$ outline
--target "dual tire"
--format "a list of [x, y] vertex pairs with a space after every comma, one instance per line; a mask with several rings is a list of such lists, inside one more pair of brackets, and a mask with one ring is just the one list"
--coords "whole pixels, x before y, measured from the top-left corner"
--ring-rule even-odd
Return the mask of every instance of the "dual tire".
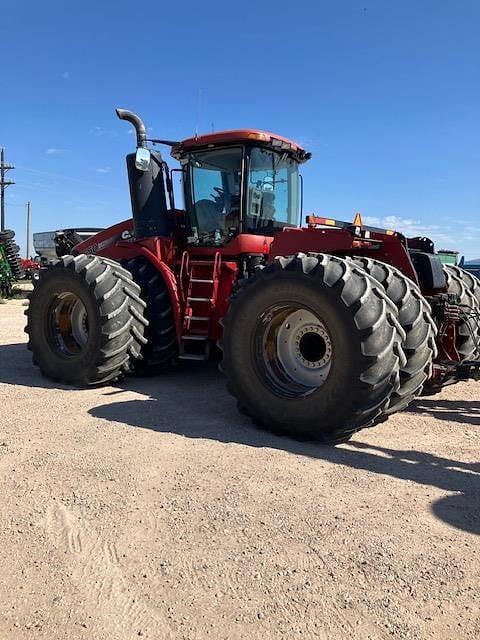
[[[345, 441], [357, 430], [372, 425], [407, 406], [421, 392], [435, 355], [435, 327], [428, 304], [415, 284], [390, 265], [366, 258], [347, 259], [324, 254], [300, 255], [278, 259], [245, 282], [232, 297], [224, 323], [222, 368], [228, 379], [228, 387], [243, 412], [251, 416], [257, 424], [274, 431], [334, 443]], [[155, 373], [168, 367], [176, 356], [177, 344], [170, 300], [163, 280], [151, 264], [139, 257], [122, 265], [99, 256], [65, 256], [36, 282], [27, 313], [27, 331], [34, 359], [47, 377], [79, 385], [99, 384], [117, 379], [126, 372]], [[480, 288], [467, 287], [465, 278], [452, 269], [449, 273], [449, 288], [460, 287], [464, 295], [475, 298]]]
[[154, 266], [144, 257], [137, 257], [122, 262], [122, 264], [130, 273], [134, 282], [140, 286], [140, 295], [145, 304], [145, 316], [148, 322], [145, 332], [146, 343], [141, 350], [141, 358], [132, 362], [132, 372], [140, 376], [147, 376], [156, 375], [170, 369], [175, 362], [178, 352], [178, 344], [173, 311], [169, 291], [162, 276]]
[[414, 398], [421, 394], [424, 386], [431, 374], [431, 365], [437, 354], [435, 339], [437, 334], [437, 328], [431, 313], [431, 307], [423, 296], [418, 286], [395, 267], [374, 259], [363, 257], [353, 259], [355, 263], [380, 283], [398, 311], [398, 321], [405, 332], [403, 343], [405, 362], [400, 368], [400, 387], [393, 391], [383, 415], [385, 417], [406, 408]]
[[[413, 284], [404, 286], [395, 303], [379, 281], [368, 272], [380, 268], [379, 264], [365, 264], [326, 254], [299, 254], [293, 257], [280, 258], [248, 280], [234, 295], [224, 322], [224, 334], [220, 346], [223, 350], [222, 369], [227, 377], [229, 390], [235, 396], [242, 411], [252, 417], [257, 424], [276, 432], [333, 443], [345, 441], [357, 430], [372, 425], [394, 411], [404, 407], [421, 388], [434, 353], [433, 337], [426, 303], [418, 296]], [[418, 359], [408, 352], [425, 337], [428, 345]], [[415, 309], [409, 316], [406, 312], [407, 299], [416, 300]], [[396, 281], [398, 275], [389, 273]]]
[[461, 312], [460, 320], [457, 329], [456, 347], [462, 362], [480, 360], [480, 280], [472, 274], [457, 266], [451, 265], [444, 265], [444, 271], [447, 282], [448, 293], [456, 294], [458, 299]]
[[82, 385], [100, 384], [119, 379], [126, 373], [141, 375], [155, 375], [167, 369], [174, 361], [177, 354], [177, 340], [170, 296], [163, 279], [151, 263], [141, 257], [128, 260], [121, 264], [105, 257], [80, 255], [75, 257], [66, 255], [34, 282], [34, 289], [26, 315], [28, 319], [26, 330], [29, 336], [29, 347], [33, 352], [34, 362], [47, 377], [67, 383]]
[[27, 311], [27, 332], [34, 362], [45, 376], [66, 383], [84, 386], [106, 383], [117, 379], [130, 370], [132, 362], [141, 357], [141, 350], [148, 343], [145, 334], [148, 323], [145, 314], [146, 303], [140, 298], [140, 287], [132, 280], [131, 273], [112, 260], [83, 254], [76, 256], [64, 256], [51, 268], [43, 273], [40, 279], [34, 282], [34, 288]]

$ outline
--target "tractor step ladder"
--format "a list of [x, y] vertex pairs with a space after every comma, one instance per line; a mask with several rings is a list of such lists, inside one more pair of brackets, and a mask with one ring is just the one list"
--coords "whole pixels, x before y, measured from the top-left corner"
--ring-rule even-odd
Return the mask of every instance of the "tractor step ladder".
[[187, 266], [183, 267], [186, 272], [185, 305], [185, 312], [182, 335], [180, 341], [179, 359], [190, 360], [208, 360], [210, 353], [210, 320], [216, 303], [221, 262], [220, 252], [216, 252], [214, 260], [189, 260], [188, 255], [181, 260]]

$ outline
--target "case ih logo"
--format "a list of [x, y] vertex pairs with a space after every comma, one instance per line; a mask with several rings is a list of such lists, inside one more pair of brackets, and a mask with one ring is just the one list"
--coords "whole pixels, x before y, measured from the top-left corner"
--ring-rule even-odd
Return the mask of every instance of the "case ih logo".
[[87, 248], [83, 251], [87, 254], [95, 254], [114, 244], [119, 241], [133, 241], [133, 236], [131, 230], [125, 229], [119, 234], [110, 237], [100, 242], [94, 243]]
[[115, 243], [120, 236], [115, 236], [98, 243], [94, 243], [85, 250], [85, 253], [90, 254], [94, 254], [98, 252]]

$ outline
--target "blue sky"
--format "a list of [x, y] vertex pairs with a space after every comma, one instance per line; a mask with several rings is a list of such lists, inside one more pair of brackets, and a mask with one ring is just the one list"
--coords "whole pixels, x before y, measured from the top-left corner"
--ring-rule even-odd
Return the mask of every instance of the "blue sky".
[[480, 4], [476, 0], [370, 1], [231, 2], [206, 0], [183, 3], [106, 1], [68, 2], [23, 0], [0, 4], [2, 80], [0, 87], [0, 144], [7, 148], [7, 159], [18, 166], [11, 176], [18, 183], [7, 190], [7, 226], [15, 228], [23, 245], [25, 201], [32, 200], [33, 231], [70, 226], [105, 226], [130, 215], [124, 156], [134, 145], [128, 126], [115, 118], [114, 107], [135, 109], [158, 137], [182, 138], [198, 131], [245, 127], [267, 128], [300, 141], [314, 156], [304, 168], [306, 211], [348, 220], [359, 210], [369, 222], [393, 226], [413, 235], [428, 234], [441, 246], [458, 249], [471, 259], [480, 256]]

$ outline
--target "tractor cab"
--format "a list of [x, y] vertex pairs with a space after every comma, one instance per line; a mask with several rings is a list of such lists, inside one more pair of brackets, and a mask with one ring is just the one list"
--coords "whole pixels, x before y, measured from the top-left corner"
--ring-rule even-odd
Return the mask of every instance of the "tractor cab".
[[[135, 128], [137, 140], [137, 151], [126, 156], [133, 215], [134, 237], [138, 239], [152, 237], [167, 237], [172, 235], [172, 217], [167, 211], [175, 209], [172, 176], [160, 153], [148, 151], [147, 142], [170, 146], [172, 156], [180, 162], [184, 189], [186, 243], [191, 246], [223, 246], [239, 234], [251, 234], [271, 237], [284, 228], [297, 226], [301, 212], [302, 194], [299, 165], [312, 157], [296, 143], [276, 134], [258, 130], [241, 129], [194, 136], [179, 142], [147, 138], [146, 126], [137, 115], [129, 111], [117, 109], [118, 117], [131, 123]], [[166, 204], [169, 193], [170, 207]]]
[[298, 165], [311, 157], [294, 142], [267, 132], [252, 130], [237, 130], [210, 134], [188, 139], [173, 147], [172, 156], [179, 160], [184, 172], [184, 190], [188, 244], [202, 246], [222, 246], [240, 233], [270, 236], [288, 226], [297, 226], [301, 204], [301, 186]]

